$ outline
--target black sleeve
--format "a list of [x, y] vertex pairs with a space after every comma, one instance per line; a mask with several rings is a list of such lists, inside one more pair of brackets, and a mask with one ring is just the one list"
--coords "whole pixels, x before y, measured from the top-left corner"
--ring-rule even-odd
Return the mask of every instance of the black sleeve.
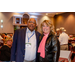
[[8, 49], [4, 51], [4, 53], [6, 57], [10, 57], [11, 55], [10, 50], [9, 52], [9, 47]]
[[60, 54], [60, 44], [58, 38], [57, 40], [58, 48], [57, 52], [57, 56], [56, 61], [58, 62]]
[[1, 56], [4, 56], [10, 58], [11, 53], [11, 49], [7, 46], [6, 45], [2, 46], [2, 48], [0, 49], [1, 53]]
[[59, 42], [57, 38], [58, 37], [53, 36], [52, 39], [52, 48], [53, 60], [54, 62], [58, 61], [59, 57], [60, 49]]

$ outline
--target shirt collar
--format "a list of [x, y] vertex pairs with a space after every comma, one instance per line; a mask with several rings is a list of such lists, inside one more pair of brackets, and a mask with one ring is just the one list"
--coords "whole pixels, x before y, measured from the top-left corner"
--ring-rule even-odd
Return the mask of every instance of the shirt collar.
[[61, 32], [64, 33], [66, 32]]
[[32, 32], [27, 28], [27, 33], [34, 33], [35, 31], [34, 29]]

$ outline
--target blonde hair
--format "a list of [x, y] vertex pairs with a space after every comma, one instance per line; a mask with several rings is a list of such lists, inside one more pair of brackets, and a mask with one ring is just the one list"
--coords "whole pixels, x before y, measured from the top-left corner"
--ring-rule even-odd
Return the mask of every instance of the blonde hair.
[[51, 31], [54, 32], [54, 27], [51, 22], [52, 21], [46, 20], [44, 20], [41, 24], [41, 32], [43, 33], [42, 27], [44, 24], [44, 23], [48, 26], [49, 26]]
[[13, 43], [13, 39], [10, 37], [6, 37], [4, 44], [7, 44], [7, 41], [12, 41]]

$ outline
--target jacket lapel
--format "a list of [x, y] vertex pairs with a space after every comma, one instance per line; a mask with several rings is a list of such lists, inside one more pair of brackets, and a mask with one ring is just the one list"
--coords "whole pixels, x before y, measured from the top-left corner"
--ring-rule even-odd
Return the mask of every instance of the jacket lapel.
[[36, 49], [37, 51], [38, 41], [38, 34], [35, 30], [36, 38]]

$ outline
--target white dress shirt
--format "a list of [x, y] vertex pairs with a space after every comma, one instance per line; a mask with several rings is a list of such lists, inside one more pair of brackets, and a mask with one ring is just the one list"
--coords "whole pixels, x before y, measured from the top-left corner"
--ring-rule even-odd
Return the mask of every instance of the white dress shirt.
[[59, 37], [60, 46], [61, 45], [68, 44], [68, 42], [69, 36], [64, 32], [62, 32]]
[[[24, 59], [28, 61], [34, 60], [36, 57], [36, 39], [35, 30], [31, 32], [27, 27], [26, 34], [25, 38], [26, 37], [25, 41], [27, 41], [25, 43], [31, 43], [31, 47], [26, 47], [26, 44], [25, 45], [25, 58]], [[34, 32], [34, 34], [29, 40], [29, 42], [28, 41], [28, 37], [30, 37]]]

